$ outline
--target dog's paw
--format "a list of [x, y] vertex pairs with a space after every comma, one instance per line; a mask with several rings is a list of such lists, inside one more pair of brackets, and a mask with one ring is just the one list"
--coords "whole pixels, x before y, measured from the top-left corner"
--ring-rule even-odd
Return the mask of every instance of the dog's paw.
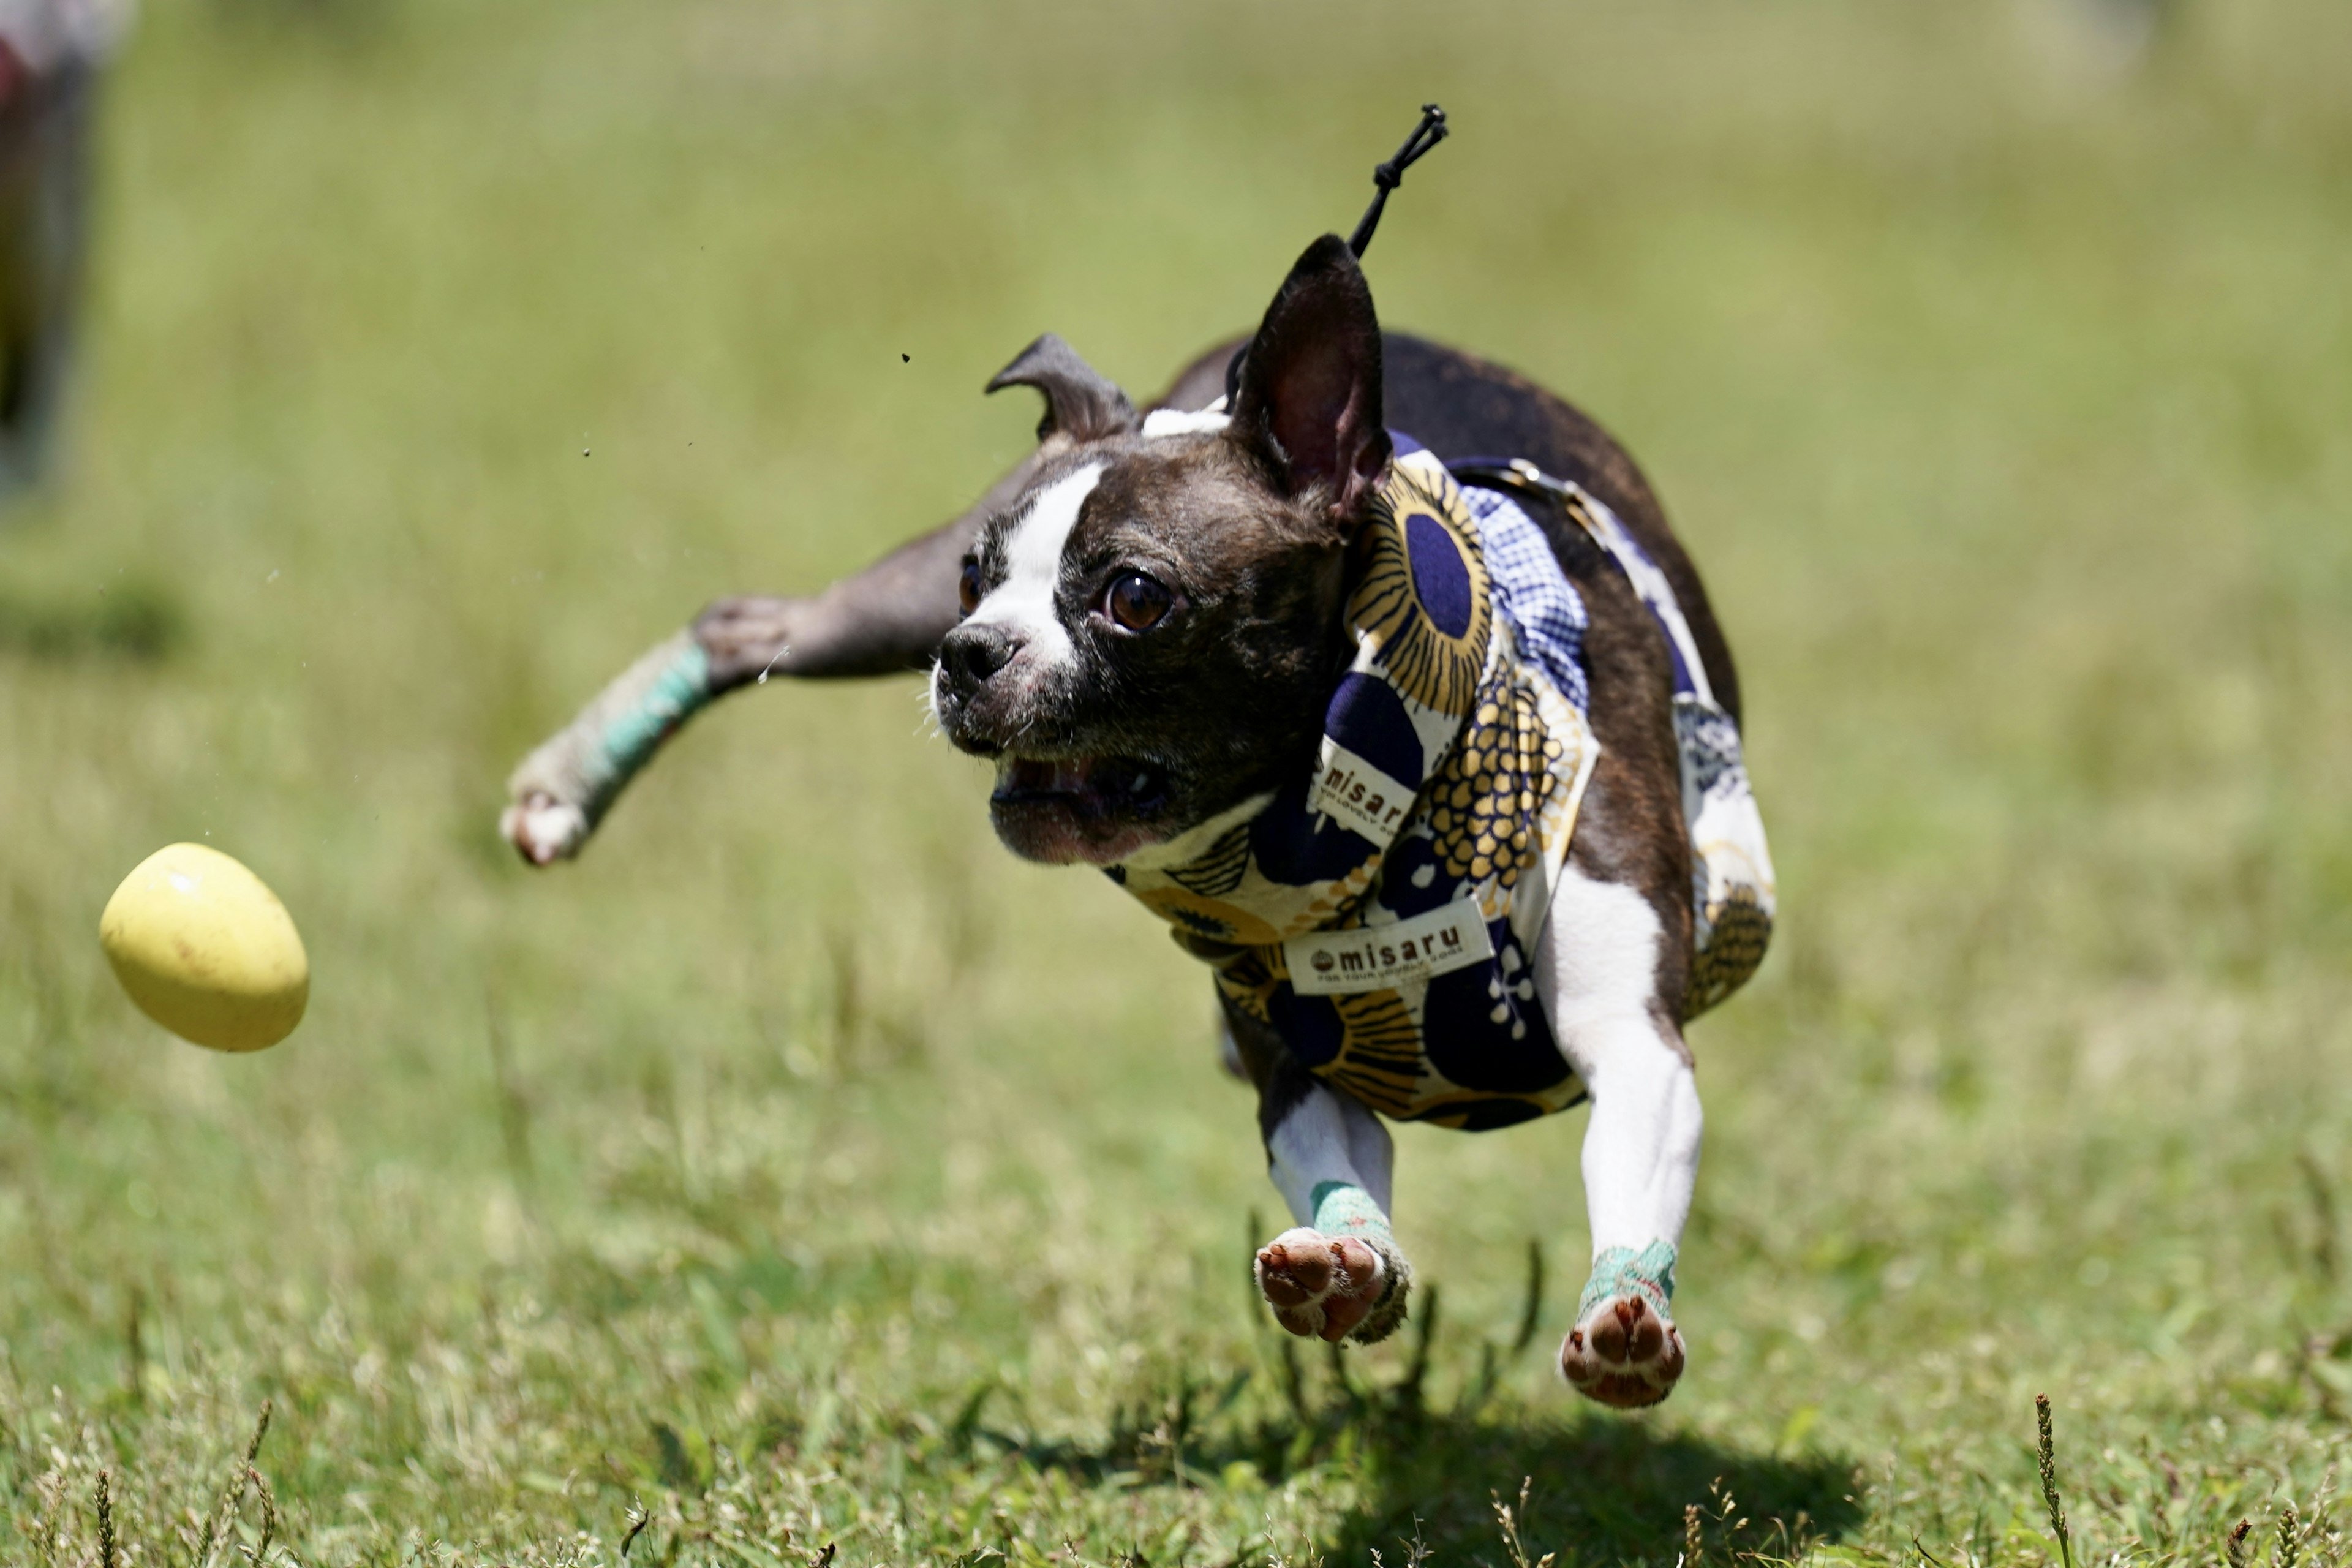
[[1261, 1291], [1281, 1325], [1294, 1334], [1335, 1342], [1349, 1334], [1367, 1342], [1383, 1337], [1402, 1316], [1402, 1269], [1365, 1240], [1354, 1236], [1328, 1236], [1311, 1228], [1297, 1227], [1283, 1233], [1256, 1254], [1255, 1275]]
[[576, 805], [561, 801], [542, 791], [530, 791], [502, 811], [499, 825], [501, 836], [513, 845], [526, 861], [537, 867], [575, 855], [589, 835], [590, 825], [584, 812]]
[[1671, 1393], [1685, 1367], [1685, 1350], [1678, 1329], [1637, 1290], [1609, 1296], [1595, 1303], [1564, 1339], [1560, 1352], [1560, 1369], [1571, 1387], [1600, 1403], [1615, 1408], [1635, 1408], [1656, 1404]]
[[793, 603], [765, 596], [735, 596], [713, 602], [698, 617], [692, 629], [695, 641], [706, 651], [712, 688], [719, 691], [747, 682], [756, 682], [777, 671], [790, 656], [792, 629], [789, 617]]

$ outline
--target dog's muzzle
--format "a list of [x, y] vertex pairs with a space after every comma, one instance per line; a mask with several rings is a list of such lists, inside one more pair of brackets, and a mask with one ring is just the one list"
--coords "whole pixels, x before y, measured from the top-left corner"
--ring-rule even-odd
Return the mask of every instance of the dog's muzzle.
[[940, 646], [935, 679], [935, 705], [941, 728], [959, 749], [978, 755], [995, 757], [1034, 721], [1025, 711], [1034, 696], [1017, 666], [1030, 640], [1020, 631], [999, 624], [966, 622], [950, 630]]

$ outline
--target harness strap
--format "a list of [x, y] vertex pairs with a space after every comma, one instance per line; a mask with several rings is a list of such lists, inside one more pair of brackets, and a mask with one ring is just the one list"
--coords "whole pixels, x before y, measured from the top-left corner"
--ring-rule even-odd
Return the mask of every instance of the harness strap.
[[1459, 484], [1507, 492], [1531, 492], [1555, 500], [1624, 574], [1665, 636], [1674, 668], [1674, 689], [1677, 695], [1690, 694], [1712, 708], [1715, 702], [1706, 668], [1669, 580], [1612, 510], [1576, 483], [1547, 473], [1524, 458], [1471, 457], [1449, 459], [1445, 465]]

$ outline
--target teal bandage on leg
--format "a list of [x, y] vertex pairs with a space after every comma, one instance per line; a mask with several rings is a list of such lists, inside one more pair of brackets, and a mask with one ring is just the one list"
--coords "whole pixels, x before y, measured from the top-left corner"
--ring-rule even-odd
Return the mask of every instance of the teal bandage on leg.
[[1357, 1185], [1339, 1181], [1328, 1181], [1318, 1184], [1311, 1193], [1313, 1210], [1311, 1228], [1328, 1236], [1358, 1236], [1393, 1247], [1393, 1237], [1388, 1219], [1368, 1193]]
[[628, 692], [629, 704], [605, 715], [590, 765], [600, 797], [610, 795], [642, 767], [664, 741], [711, 700], [709, 655], [691, 636], [666, 651], [670, 656], [650, 670], [643, 685]]
[[1578, 1310], [1580, 1322], [1600, 1302], [1616, 1297], [1633, 1294], [1642, 1297], [1661, 1318], [1672, 1321], [1667, 1310], [1673, 1295], [1676, 1247], [1669, 1242], [1659, 1238], [1638, 1252], [1624, 1247], [1607, 1247], [1595, 1257], [1588, 1283], [1580, 1296]]
[[712, 700], [709, 655], [690, 633], [680, 633], [642, 657], [617, 678], [565, 729], [527, 757], [508, 782], [510, 796], [520, 804], [538, 795], [574, 809], [592, 826], [668, 736]]
[[1356, 1237], [1378, 1254], [1386, 1271], [1381, 1295], [1348, 1338], [1360, 1343], [1371, 1343], [1387, 1337], [1405, 1320], [1412, 1270], [1395, 1242], [1388, 1219], [1373, 1198], [1360, 1186], [1335, 1180], [1318, 1184], [1311, 1190], [1312, 1228], [1328, 1237]]

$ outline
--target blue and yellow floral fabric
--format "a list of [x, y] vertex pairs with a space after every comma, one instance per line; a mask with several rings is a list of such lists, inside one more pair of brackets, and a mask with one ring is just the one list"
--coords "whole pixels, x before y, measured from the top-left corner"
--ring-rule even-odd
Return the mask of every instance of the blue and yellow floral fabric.
[[[1573, 1105], [1584, 1089], [1557, 1046], [1535, 994], [1530, 962], [1599, 750], [1586, 719], [1580, 643], [1583, 606], [1553, 563], [1538, 616], [1491, 576], [1487, 532], [1516, 524], [1542, 543], [1522, 511], [1480, 519], [1440, 461], [1415, 448], [1395, 460], [1369, 524], [1366, 565], [1347, 609], [1358, 652], [1328, 704], [1318, 767], [1257, 808], [1213, 822], [1112, 870], [1113, 879], [1174, 927], [1179, 942], [1216, 966], [1218, 985], [1237, 1008], [1274, 1028], [1302, 1064], [1383, 1115], [1470, 1129], [1503, 1126]], [[1368, 933], [1460, 904], [1472, 905], [1490, 941], [1492, 957], [1370, 990], [1324, 995], [1294, 985], [1284, 942], [1310, 933], [1364, 930]]]

